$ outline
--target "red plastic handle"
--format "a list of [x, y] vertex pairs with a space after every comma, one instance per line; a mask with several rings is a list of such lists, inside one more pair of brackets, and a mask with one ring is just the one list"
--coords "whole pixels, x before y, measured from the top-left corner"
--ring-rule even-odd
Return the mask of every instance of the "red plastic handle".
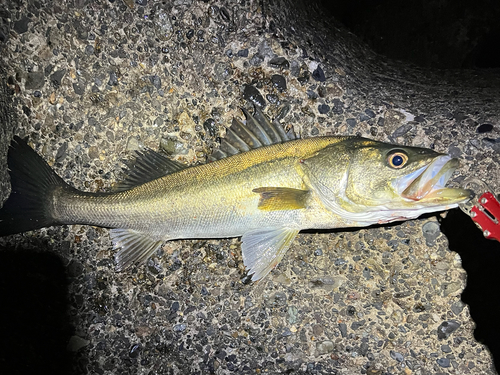
[[479, 197], [478, 202], [471, 210], [471, 214], [472, 220], [478, 224], [483, 231], [484, 236], [489, 239], [495, 239], [500, 242], [500, 204], [494, 194], [490, 192], [486, 192]]

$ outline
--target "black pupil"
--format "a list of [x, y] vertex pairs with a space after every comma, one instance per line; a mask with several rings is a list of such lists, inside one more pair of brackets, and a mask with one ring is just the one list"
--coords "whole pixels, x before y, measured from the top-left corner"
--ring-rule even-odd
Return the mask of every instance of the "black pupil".
[[396, 155], [392, 157], [392, 162], [394, 166], [401, 166], [403, 163], [403, 157], [399, 155]]

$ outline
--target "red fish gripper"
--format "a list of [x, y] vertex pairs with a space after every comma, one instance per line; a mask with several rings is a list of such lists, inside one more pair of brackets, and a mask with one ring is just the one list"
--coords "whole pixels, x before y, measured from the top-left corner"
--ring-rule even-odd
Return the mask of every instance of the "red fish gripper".
[[477, 203], [471, 208], [470, 215], [472, 219], [482, 230], [485, 237], [489, 239], [495, 239], [500, 242], [500, 203], [494, 194], [488, 191], [479, 196]]
[[470, 189], [475, 193], [475, 197], [469, 201], [459, 205], [463, 212], [467, 213], [482, 231], [486, 239], [494, 239], [500, 242], [500, 203], [497, 197], [485, 182], [473, 177], [464, 181], [464, 187]]

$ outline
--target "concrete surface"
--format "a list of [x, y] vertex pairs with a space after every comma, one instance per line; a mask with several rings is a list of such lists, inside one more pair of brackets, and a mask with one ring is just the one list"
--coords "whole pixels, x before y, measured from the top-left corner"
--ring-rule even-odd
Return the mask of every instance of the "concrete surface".
[[[203, 163], [234, 116], [243, 118], [239, 108], [252, 102], [264, 105], [266, 112], [305, 137], [332, 134], [353, 134], [409, 145], [430, 147], [460, 158], [462, 165], [455, 178], [456, 184], [472, 173], [499, 188], [499, 97], [497, 77], [473, 72], [426, 71], [378, 57], [332, 20], [324, 20], [315, 4], [283, 1], [92, 1], [55, 2], [30, 0], [22, 4], [3, 3], [1, 55], [7, 91], [2, 96], [12, 103], [3, 116], [16, 116], [16, 121], [3, 120], [0, 145], [3, 200], [7, 197], [6, 150], [12, 135], [29, 136], [30, 143], [72, 186], [89, 191], [105, 190], [122, 177], [124, 162], [138, 144], [164, 149], [183, 163]], [[10, 325], [4, 364], [15, 366], [15, 374], [32, 365], [51, 366], [52, 373], [111, 374], [225, 374], [229, 373], [394, 374], [496, 374], [488, 349], [474, 340], [469, 308], [459, 299], [467, 278], [458, 255], [450, 251], [435, 216], [395, 225], [342, 232], [301, 233], [282, 262], [262, 283], [245, 284], [238, 239], [169, 242], [145, 265], [129, 272], [115, 273], [109, 230], [85, 226], [55, 227], [0, 239], [5, 272], [2, 281], [5, 290], [17, 290], [4, 312], [16, 324]], [[50, 318], [36, 325], [46, 328], [35, 341], [29, 336], [37, 330], [24, 328], [45, 313]], [[29, 341], [44, 354], [23, 353], [15, 346]], [[68, 286], [55, 297], [44, 292], [66, 281]], [[58, 362], [53, 360], [66, 348], [71, 352]], [[48, 282], [56, 273], [62, 282]], [[50, 320], [56, 310], [62, 318]], [[16, 353], [24, 359], [14, 361]]]

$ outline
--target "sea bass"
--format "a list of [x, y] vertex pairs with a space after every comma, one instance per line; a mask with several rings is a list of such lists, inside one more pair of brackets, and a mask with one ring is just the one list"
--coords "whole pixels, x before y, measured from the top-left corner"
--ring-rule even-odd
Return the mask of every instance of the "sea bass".
[[299, 231], [309, 229], [360, 227], [416, 218], [425, 213], [446, 210], [468, 200], [472, 194], [469, 190], [444, 187], [458, 165], [457, 160], [429, 149], [394, 145], [364, 138], [330, 136], [299, 139], [292, 132], [286, 133], [278, 123], [271, 123], [258, 108], [253, 116], [245, 110], [246, 123], [235, 120], [209, 163], [188, 167], [149, 149], [139, 151], [126, 179], [111, 192], [82, 192], [65, 183], [35, 151], [22, 138], [14, 137], [8, 152], [8, 162], [12, 188], [11, 194], [0, 211], [0, 237], [53, 225], [85, 224], [109, 228], [113, 244], [118, 251], [115, 256], [116, 268], [120, 271], [145, 261], [167, 240], [184, 239], [241, 237], [243, 262], [253, 281], [262, 279], [279, 263]]

